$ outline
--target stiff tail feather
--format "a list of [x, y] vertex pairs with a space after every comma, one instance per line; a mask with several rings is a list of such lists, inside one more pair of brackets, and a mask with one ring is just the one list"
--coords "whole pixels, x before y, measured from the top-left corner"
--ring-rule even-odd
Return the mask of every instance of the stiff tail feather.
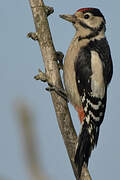
[[86, 120], [85, 122], [84, 120], [80, 134], [78, 138], [78, 142], [75, 156], [75, 163], [78, 169], [78, 174], [80, 178], [81, 175], [82, 167], [85, 162], [87, 166], [88, 164], [89, 158], [91, 154], [92, 149], [93, 150], [95, 145], [97, 145], [97, 142], [99, 134], [99, 127], [92, 123], [91, 124], [87, 124]]

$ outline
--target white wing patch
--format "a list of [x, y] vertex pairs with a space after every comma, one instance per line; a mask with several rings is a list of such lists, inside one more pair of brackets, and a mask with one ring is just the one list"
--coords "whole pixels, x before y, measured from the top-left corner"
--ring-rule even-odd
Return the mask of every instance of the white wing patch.
[[92, 95], [98, 98], [102, 98], [101, 99], [104, 97], [105, 93], [105, 85], [103, 75], [103, 68], [102, 63], [99, 56], [97, 52], [93, 51], [91, 51], [91, 66], [92, 70], [91, 83]]

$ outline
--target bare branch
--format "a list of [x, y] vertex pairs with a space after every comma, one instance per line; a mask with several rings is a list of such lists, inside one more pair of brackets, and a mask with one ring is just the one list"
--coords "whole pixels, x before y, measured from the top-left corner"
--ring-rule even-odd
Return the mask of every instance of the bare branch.
[[[47, 78], [47, 82], [55, 86], [56, 87], [64, 89], [63, 88], [63, 87], [59, 71], [59, 69], [57, 61], [57, 56], [56, 51], [54, 47], [50, 31], [46, 13], [45, 12], [45, 8], [43, 0], [29, 0], [33, 15], [35, 26], [36, 28], [37, 36], [41, 51], [43, 58], [45, 69], [45, 74]], [[77, 141], [77, 137], [76, 132], [73, 125], [68, 107], [66, 102], [63, 98], [53, 91], [51, 91], [51, 95], [55, 110], [60, 130], [63, 137], [64, 141], [73, 169], [75, 175], [77, 180], [79, 180], [78, 176], [77, 169], [74, 162], [75, 149]], [[83, 167], [82, 172], [85, 176], [84, 176], [85, 178], [86, 174], [89, 175], [88, 171], [86, 167]], [[89, 179], [82, 178], [82, 175], [80, 180], [87, 180]]]
[[37, 33], [29, 32], [27, 35], [27, 37], [32, 39], [36, 41], [37, 39], [38, 41], [38, 33], [36, 32]]
[[53, 7], [45, 6], [45, 12], [47, 16], [51, 15], [54, 11]]
[[38, 72], [39, 70], [39, 74], [33, 77], [37, 80], [40, 80], [44, 82], [47, 82], [48, 80], [46, 74], [44, 73], [39, 69]]

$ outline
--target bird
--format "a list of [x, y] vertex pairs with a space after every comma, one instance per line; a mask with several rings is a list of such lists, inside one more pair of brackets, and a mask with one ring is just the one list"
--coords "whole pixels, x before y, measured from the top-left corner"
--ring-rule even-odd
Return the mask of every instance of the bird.
[[89, 159], [92, 151], [97, 145], [99, 135], [100, 127], [103, 121], [106, 108], [107, 94], [107, 90], [108, 86], [111, 81], [113, 73], [113, 64], [111, 55], [111, 51], [105, 34], [106, 30], [106, 21], [104, 16], [101, 11], [97, 8], [87, 7], [89, 8], [82, 8], [78, 10], [72, 15], [68, 14], [64, 14], [60, 15], [60, 17], [72, 23], [76, 31], [74, 36], [68, 49], [64, 59], [63, 74], [64, 83], [67, 96], [70, 102], [78, 113], [81, 125], [81, 129], [78, 138], [78, 142], [76, 146], [75, 157], [74, 159], [78, 172], [80, 178], [82, 167], [84, 163], [88, 166]]

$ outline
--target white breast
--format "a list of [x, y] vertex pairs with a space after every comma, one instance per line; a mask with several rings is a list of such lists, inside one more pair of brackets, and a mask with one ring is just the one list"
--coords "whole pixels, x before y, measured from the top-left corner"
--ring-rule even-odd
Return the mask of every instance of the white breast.
[[64, 80], [65, 88], [67, 92], [68, 97], [72, 105], [75, 106], [81, 107], [81, 100], [80, 95], [77, 88], [76, 79], [75, 71], [74, 66], [75, 61], [80, 51], [80, 48], [84, 46], [88, 43], [88, 39], [87, 41], [86, 39], [82, 41], [82, 44], [79, 40], [78, 42], [78, 37], [76, 34], [75, 37], [73, 39], [67, 52], [66, 55], [64, 62], [64, 66], [63, 70]]

